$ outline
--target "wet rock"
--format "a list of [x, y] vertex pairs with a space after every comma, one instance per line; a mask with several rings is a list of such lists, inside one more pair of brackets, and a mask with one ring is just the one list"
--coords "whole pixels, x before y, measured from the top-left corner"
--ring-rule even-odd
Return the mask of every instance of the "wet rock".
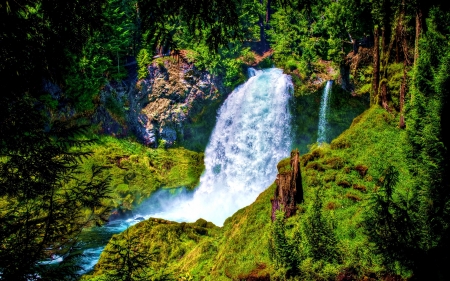
[[186, 124], [191, 122], [197, 114], [207, 107], [223, 97], [217, 89], [221, 89], [225, 92], [219, 79], [204, 71], [200, 71], [191, 65], [181, 64], [166, 62], [163, 71], [156, 65], [149, 66], [149, 77], [142, 82], [146, 87], [141, 89], [142, 94], [148, 96], [148, 103], [142, 107], [141, 113], [145, 115], [151, 121], [153, 130], [149, 130], [148, 121], [146, 127], [148, 132], [140, 131], [141, 134], [147, 134], [147, 139], [151, 139], [156, 145], [160, 139], [164, 141], [167, 147], [171, 146], [177, 141], [182, 141], [184, 136], [184, 128]]
[[[136, 77], [119, 82], [110, 82], [101, 90], [98, 105], [92, 117], [92, 122], [100, 125], [100, 132], [118, 137], [123, 137], [133, 133], [141, 143], [151, 147], [156, 147], [162, 139], [168, 148], [176, 142], [183, 142], [185, 126], [201, 120], [198, 116], [208, 110], [210, 106], [224, 100], [225, 96], [221, 94], [226, 92], [219, 78], [213, 76], [207, 72], [198, 70], [195, 66], [184, 63], [175, 63], [167, 61], [159, 64], [154, 63], [148, 66], [149, 74], [147, 78], [138, 81]], [[57, 91], [50, 86], [46, 86], [53, 92]]]
[[168, 145], [172, 145], [176, 140], [176, 138], [177, 134], [175, 130], [169, 127], [163, 127], [162, 129], [161, 127], [161, 132], [160, 134], [161, 138], [165, 140]]

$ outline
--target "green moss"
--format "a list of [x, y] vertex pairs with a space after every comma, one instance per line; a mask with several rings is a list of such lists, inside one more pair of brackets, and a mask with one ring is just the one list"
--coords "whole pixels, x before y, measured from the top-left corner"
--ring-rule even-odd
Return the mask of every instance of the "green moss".
[[126, 209], [131, 209], [147, 198], [155, 191], [160, 188], [173, 188], [183, 186], [192, 189], [198, 184], [200, 176], [204, 169], [203, 154], [191, 151], [183, 148], [155, 149], [149, 148], [129, 140], [119, 140], [112, 137], [104, 136], [100, 138], [99, 143], [91, 147], [93, 155], [82, 163], [82, 167], [85, 171], [89, 171], [89, 167], [93, 164], [103, 166], [108, 169], [111, 177], [111, 198], [108, 203], [112, 207], [122, 207]]
[[292, 170], [291, 165], [291, 161], [290, 157], [288, 158], [286, 158], [280, 161], [277, 166], [278, 172], [278, 173], [282, 174], [288, 172], [290, 172]]
[[[147, 272], [149, 279], [155, 272], [159, 272], [163, 268], [166, 274], [173, 274], [176, 272], [175, 267], [177, 261], [185, 259], [188, 256], [192, 257], [193, 253], [193, 249], [203, 256], [207, 256], [216, 252], [214, 244], [214, 240], [220, 229], [216, 226], [203, 220], [199, 220], [194, 223], [179, 223], [158, 219], [151, 219], [141, 222], [129, 228], [126, 232], [116, 235], [112, 238], [117, 244], [124, 245], [127, 240], [132, 239], [134, 247], [142, 253], [146, 253], [152, 256], [151, 269], [145, 271]], [[113, 244], [108, 244], [102, 254], [93, 274], [84, 276], [82, 280], [93, 280], [100, 279], [106, 275], [109, 262], [114, 262], [114, 257], [109, 256], [108, 252], [113, 251]]]

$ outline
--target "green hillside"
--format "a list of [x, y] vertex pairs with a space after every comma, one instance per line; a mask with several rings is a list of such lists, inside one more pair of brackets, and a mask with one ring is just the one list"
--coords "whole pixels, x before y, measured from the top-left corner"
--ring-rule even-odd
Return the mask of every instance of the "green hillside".
[[[407, 196], [408, 188], [411, 184], [411, 176], [405, 163], [408, 148], [405, 138], [406, 132], [396, 127], [396, 117], [377, 107], [372, 107], [354, 120], [350, 128], [333, 141], [331, 145], [313, 146], [308, 153], [301, 157], [301, 165], [305, 197], [305, 203], [298, 205], [298, 214], [284, 221], [281, 227], [278, 223], [272, 223], [270, 218], [271, 206], [270, 199], [274, 196], [275, 184], [268, 188], [251, 205], [240, 210], [226, 220], [222, 229], [204, 223], [204, 230], [196, 230], [202, 222], [187, 224], [172, 223], [152, 219], [139, 223], [115, 238], [111, 241], [136, 241], [136, 247], [148, 253], [156, 249], [161, 249], [155, 255], [155, 262], [149, 263], [148, 272], [157, 272], [162, 270], [176, 278], [190, 276], [195, 280], [245, 280], [278, 278], [283, 279], [286, 272], [293, 271], [289, 264], [270, 250], [276, 236], [275, 232], [282, 228], [286, 239], [286, 247], [295, 256], [296, 274], [300, 280], [321, 279], [328, 280], [337, 278], [341, 274], [354, 274], [357, 279], [375, 276], [380, 280], [387, 274], [408, 277], [410, 271], [400, 268], [392, 272], [383, 264], [381, 256], [377, 254], [375, 248], [369, 241], [368, 231], [375, 231], [364, 226], [365, 215], [370, 211], [370, 200], [379, 190], [385, 180], [387, 168], [392, 165], [399, 171], [399, 182], [396, 186], [394, 197]], [[331, 258], [327, 256], [327, 252], [316, 253], [313, 236], [324, 230], [310, 227], [319, 214], [322, 218], [324, 228], [329, 230], [334, 242], [327, 251], [335, 252], [335, 257]], [[114, 258], [104, 252], [92, 276], [100, 276], [105, 273], [104, 267], [112, 266]], [[315, 212], [316, 205], [320, 203], [320, 213]]]

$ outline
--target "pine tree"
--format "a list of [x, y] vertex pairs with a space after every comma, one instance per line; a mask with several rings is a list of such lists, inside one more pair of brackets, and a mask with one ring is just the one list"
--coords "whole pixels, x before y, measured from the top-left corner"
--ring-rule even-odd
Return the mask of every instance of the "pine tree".
[[314, 260], [325, 260], [329, 262], [337, 261], [338, 257], [337, 247], [337, 241], [333, 229], [329, 225], [323, 215], [322, 210], [322, 201], [320, 195], [320, 190], [316, 189], [312, 205], [306, 216], [302, 221], [305, 240], [308, 244], [309, 254]]

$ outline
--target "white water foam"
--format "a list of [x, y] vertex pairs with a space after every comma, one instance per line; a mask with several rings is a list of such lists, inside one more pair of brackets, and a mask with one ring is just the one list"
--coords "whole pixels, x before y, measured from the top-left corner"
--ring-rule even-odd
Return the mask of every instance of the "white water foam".
[[205, 152], [205, 171], [200, 180], [200, 184], [193, 195], [188, 196], [180, 196], [167, 202], [159, 202], [161, 209], [157, 212], [146, 213], [144, 217], [157, 217], [170, 220], [192, 222], [202, 218], [221, 226], [226, 218], [230, 216], [239, 209], [252, 203], [260, 193], [274, 181], [277, 174], [276, 164], [282, 159], [289, 156], [291, 147], [290, 124], [290, 114], [288, 110], [288, 102], [292, 94], [292, 84], [290, 76], [283, 74], [281, 69], [272, 68], [261, 71], [250, 70], [248, 75], [253, 75], [247, 82], [234, 90], [228, 97], [218, 112], [217, 122]]

